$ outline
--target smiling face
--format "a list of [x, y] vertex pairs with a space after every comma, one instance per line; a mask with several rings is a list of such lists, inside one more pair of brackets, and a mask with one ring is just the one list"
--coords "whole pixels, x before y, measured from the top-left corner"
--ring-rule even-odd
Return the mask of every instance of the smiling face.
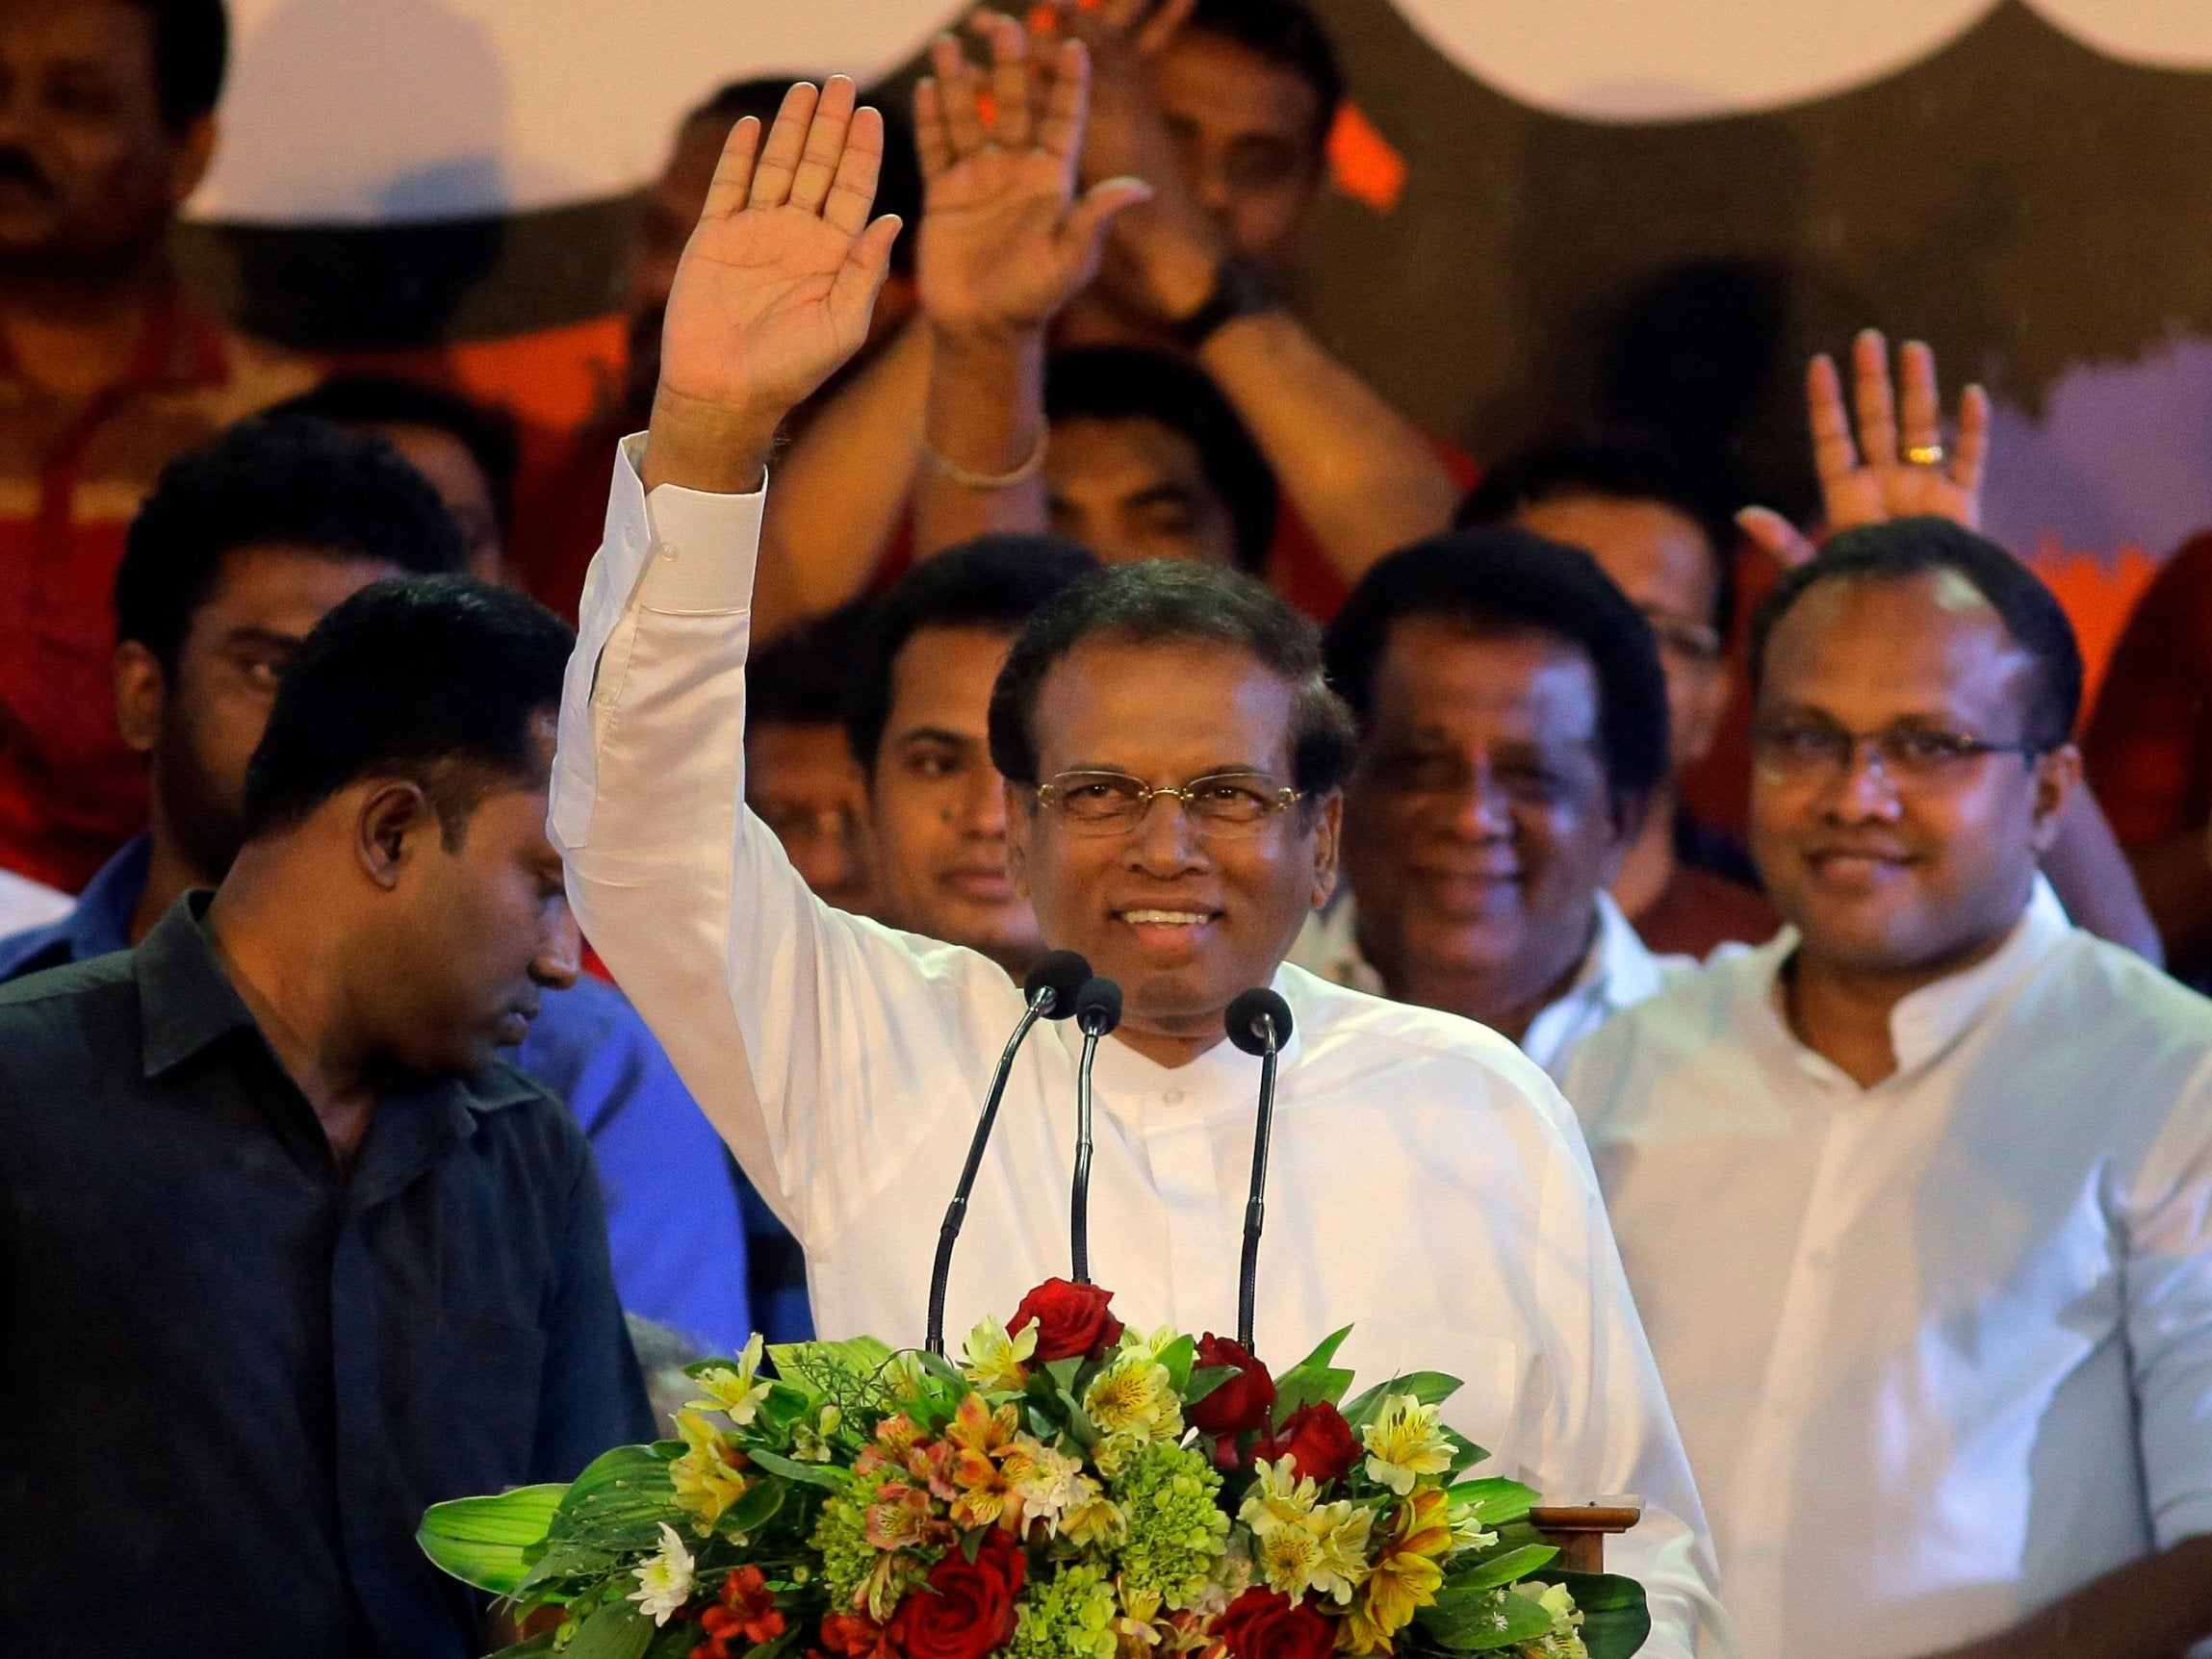
[[1019, 975], [1042, 950], [1035, 918], [1010, 875], [1004, 784], [989, 757], [987, 721], [991, 687], [1011, 647], [1011, 634], [972, 627], [924, 626], [911, 634], [893, 661], [888, 715], [869, 780], [871, 862], [876, 878], [875, 913], [895, 926], [981, 951]]
[[[1270, 983], [1310, 910], [1325, 900], [1334, 883], [1340, 804], [1335, 797], [1271, 814], [1253, 834], [1226, 835], [1197, 828], [1177, 801], [1154, 800], [1135, 830], [1087, 835], [1025, 792], [1012, 823], [1016, 872], [1049, 945], [1083, 953], [1095, 973], [1119, 982], [1124, 992], [1123, 1041], [1163, 1063], [1179, 1063], [1222, 1038], [1222, 1013], [1236, 994]], [[1157, 788], [1222, 773], [1260, 773], [1289, 782], [1294, 690], [1253, 655], [1217, 641], [1132, 642], [1097, 635], [1077, 644], [1046, 673], [1032, 716], [1041, 778], [1082, 769], [1123, 773]]]
[[[1994, 948], [2019, 918], [2079, 764], [2071, 746], [2031, 763], [2014, 753], [1968, 758], [1941, 779], [1904, 779], [1869, 760], [1864, 745], [1846, 769], [1797, 777], [1761, 758], [1754, 769], [1750, 842], [1768, 893], [1804, 937], [1800, 960], [1835, 972], [1933, 981]], [[1898, 578], [1818, 582], [1777, 624], [1766, 644], [1758, 725], [1817, 725], [1866, 733], [1896, 727], [1950, 732], [1995, 743], [2021, 739], [2035, 666], [1994, 610], [1964, 577], [1947, 572]]]
[[1345, 865], [1357, 906], [1360, 944], [1394, 996], [1449, 1008], [1509, 1031], [1581, 965], [1596, 926], [1596, 894], [1612, 879], [1632, 835], [1613, 812], [1598, 740], [1600, 690], [1589, 657], [1564, 640], [1534, 630], [1476, 630], [1457, 619], [1411, 615], [1393, 625], [1376, 676], [1367, 753], [1346, 803]]
[[204, 118], [174, 132], [162, 119], [155, 70], [153, 9], [120, 0], [13, 0], [0, 11], [0, 264], [30, 263], [50, 269], [93, 268], [116, 260], [134, 261], [156, 253], [172, 214], [196, 184], [212, 152], [214, 122]]

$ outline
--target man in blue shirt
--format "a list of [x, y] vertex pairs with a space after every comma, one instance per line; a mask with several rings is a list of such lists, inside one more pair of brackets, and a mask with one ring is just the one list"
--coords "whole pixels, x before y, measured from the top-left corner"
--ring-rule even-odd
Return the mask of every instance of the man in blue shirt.
[[[151, 825], [97, 873], [69, 917], [0, 942], [0, 981], [125, 949], [141, 939], [184, 891], [218, 884], [241, 844], [246, 759], [262, 735], [280, 672], [305, 633], [336, 603], [378, 577], [461, 570], [467, 555], [433, 490], [385, 444], [299, 417], [270, 417], [241, 424], [168, 469], [134, 524], [117, 580], [116, 703], [124, 738], [150, 762]], [[737, 1178], [723, 1147], [629, 1001], [607, 983], [582, 977], [567, 989], [549, 989], [514, 1061], [573, 1110], [598, 1158], [618, 1289], [626, 1306], [713, 1350], [733, 1351], [754, 1328]]]

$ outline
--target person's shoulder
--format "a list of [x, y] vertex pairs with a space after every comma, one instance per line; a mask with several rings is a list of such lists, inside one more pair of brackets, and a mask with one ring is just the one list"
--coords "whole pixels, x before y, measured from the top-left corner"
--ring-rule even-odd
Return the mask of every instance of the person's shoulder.
[[1280, 980], [1299, 1028], [1302, 1055], [1316, 1066], [1379, 1068], [1394, 1066], [1436, 1067], [1453, 1072], [1460, 1088], [1489, 1081], [1505, 1091], [1540, 1097], [1552, 1091], [1549, 1078], [1512, 1041], [1495, 1030], [1465, 1016], [1376, 996], [1337, 983], [1286, 962]]
[[310, 391], [322, 378], [320, 370], [310, 359], [285, 346], [225, 324], [221, 328], [222, 347], [228, 370], [223, 401], [236, 419]]
[[90, 1074], [117, 1060], [114, 1037], [118, 1031], [136, 1028], [137, 985], [130, 954], [118, 953], [21, 975], [0, 985], [0, 1076], [60, 1086], [69, 1078]]
[[69, 921], [64, 917], [0, 935], [0, 984], [71, 962], [75, 957], [69, 942]]
[[590, 1160], [589, 1142], [580, 1124], [557, 1092], [511, 1059], [500, 1057], [457, 1083], [466, 1105], [476, 1116], [476, 1135], [516, 1147], [527, 1162], [540, 1162], [566, 1180]]
[[2075, 926], [2057, 941], [2029, 976], [2011, 1016], [2022, 1041], [2054, 1044], [2077, 1051], [2085, 1047], [2109, 1056], [2114, 1065], [2135, 1069], [2155, 1060], [2212, 1059], [2212, 1002], [2132, 952]]
[[1697, 1051], [1725, 1040], [1747, 997], [1762, 996], [1773, 974], [1773, 946], [1751, 948], [1725, 942], [1701, 963], [1685, 957], [1660, 958], [1661, 988], [1607, 1018], [1578, 1048], [1571, 1074], [1578, 1079], [1634, 1055], [1646, 1057]]

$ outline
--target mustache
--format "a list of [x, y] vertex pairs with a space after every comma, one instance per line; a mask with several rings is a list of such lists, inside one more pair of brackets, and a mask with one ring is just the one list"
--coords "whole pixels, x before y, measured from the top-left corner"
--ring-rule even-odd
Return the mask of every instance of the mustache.
[[50, 200], [56, 193], [55, 189], [34, 159], [20, 147], [0, 145], [0, 183], [14, 182], [26, 186]]

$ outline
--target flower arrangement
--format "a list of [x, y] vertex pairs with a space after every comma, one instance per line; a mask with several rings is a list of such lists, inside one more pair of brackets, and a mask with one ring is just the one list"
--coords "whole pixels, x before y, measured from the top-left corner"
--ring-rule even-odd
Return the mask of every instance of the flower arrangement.
[[1352, 1375], [1331, 1365], [1344, 1331], [1278, 1378], [1233, 1340], [1124, 1329], [1100, 1288], [1054, 1280], [1029, 1294], [1007, 1324], [988, 1319], [967, 1338], [961, 1363], [863, 1339], [803, 1343], [744, 1353], [691, 1367], [701, 1394], [678, 1417], [680, 1440], [609, 1451], [572, 1483], [439, 1504], [424, 1518], [422, 1544], [446, 1571], [511, 1600], [530, 1638], [505, 1652], [595, 1659], [1330, 1659], [1330, 1655], [1506, 1655], [1521, 1659], [1629, 1659], [1649, 1630], [1641, 1588], [1624, 1577], [1564, 1572], [1526, 1519], [1538, 1494], [1508, 1479], [1465, 1477], [1486, 1454], [1439, 1420], [1456, 1380], [1432, 1371], [1393, 1378], [1347, 1401]]

